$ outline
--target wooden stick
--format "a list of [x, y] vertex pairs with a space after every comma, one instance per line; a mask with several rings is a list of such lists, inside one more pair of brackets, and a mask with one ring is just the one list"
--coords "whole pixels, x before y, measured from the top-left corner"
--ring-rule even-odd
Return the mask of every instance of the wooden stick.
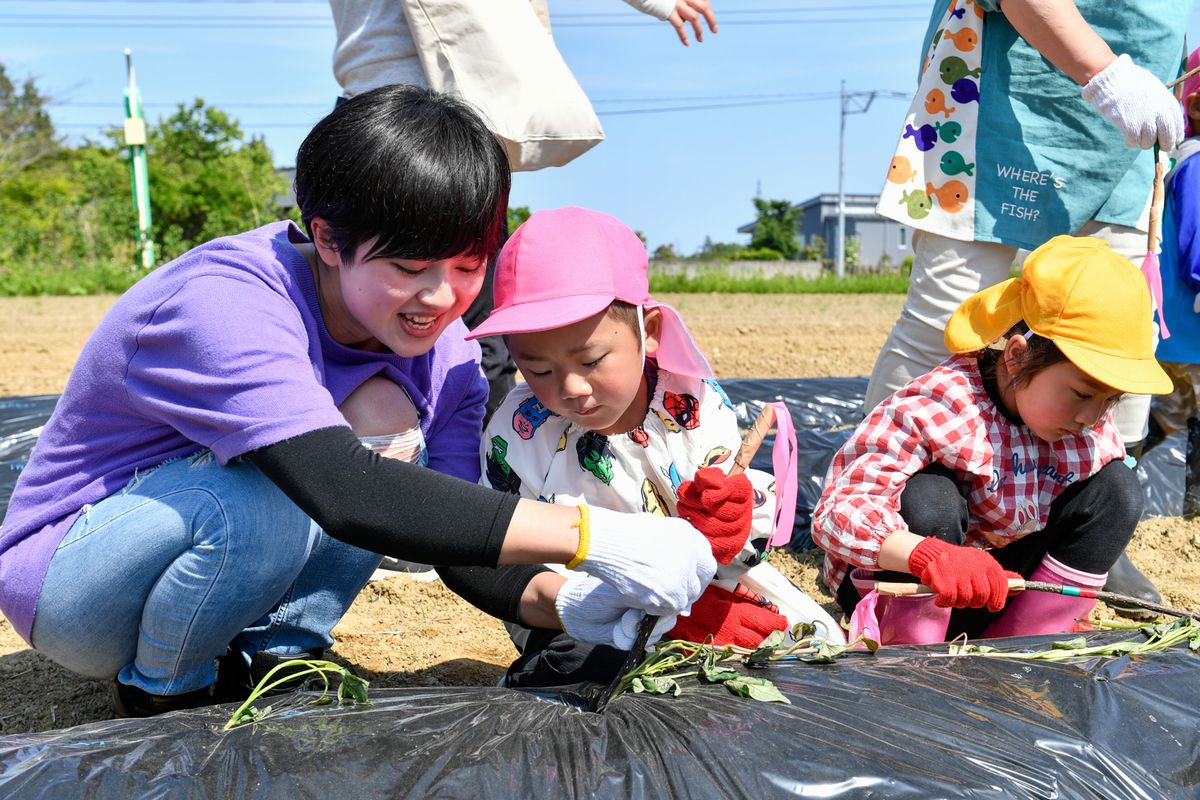
[[1160, 154], [1159, 147], [1156, 143], [1153, 149], [1155, 164], [1155, 172], [1147, 238], [1147, 253], [1152, 254], [1156, 252], [1158, 246], [1160, 233], [1160, 221], [1163, 201], [1164, 181], [1164, 166]]
[[745, 471], [749, 466], [766, 435], [775, 423], [775, 408], [768, 403], [758, 415], [745, 437], [734, 459], [734, 464], [730, 471], [729, 475], [735, 475]]
[[1200, 71], [1200, 65], [1186, 72], [1174, 80], [1166, 84], [1167, 88], [1171, 89], [1183, 83], [1188, 78]]
[[[1026, 581], [1020, 578], [1010, 578], [1008, 582], [1010, 592], [1018, 592], [1026, 590], [1047, 592], [1095, 599], [1107, 602], [1113, 602], [1125, 606], [1134, 606], [1173, 616], [1200, 619], [1200, 613], [1170, 607], [1127, 595], [1104, 591], [1038, 581]], [[883, 596], [926, 596], [936, 594], [931, 588], [915, 582], [877, 582], [870, 586]]]

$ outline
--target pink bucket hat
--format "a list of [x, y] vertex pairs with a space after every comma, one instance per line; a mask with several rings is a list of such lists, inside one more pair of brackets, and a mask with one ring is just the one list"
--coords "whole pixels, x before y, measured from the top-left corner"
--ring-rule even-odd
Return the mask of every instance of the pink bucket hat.
[[655, 360], [668, 372], [702, 378], [713, 378], [713, 371], [675, 309], [653, 300], [648, 291], [648, 254], [640, 239], [629, 227], [610, 215], [576, 206], [535, 212], [510, 236], [500, 253], [494, 278], [494, 309], [488, 319], [469, 334], [469, 339], [493, 335], [534, 332], [564, 327], [603, 312], [615, 299], [646, 309], [659, 308], [662, 315], [662, 332]]
[[[1200, 91], [1200, 72], [1187, 78], [1182, 85], [1179, 95], [1181, 103], [1185, 103], [1188, 97]], [[1196, 48], [1187, 58], [1184, 72], [1190, 71], [1200, 65], [1200, 48]], [[1185, 136], [1189, 137], [1200, 134], [1200, 131], [1194, 130], [1192, 120], [1187, 114], [1186, 105], [1184, 105], [1185, 125]]]

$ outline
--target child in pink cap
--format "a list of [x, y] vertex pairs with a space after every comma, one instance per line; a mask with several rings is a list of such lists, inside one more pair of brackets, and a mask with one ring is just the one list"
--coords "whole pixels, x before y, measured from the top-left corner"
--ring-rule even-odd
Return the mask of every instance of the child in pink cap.
[[[494, 285], [495, 311], [470, 336], [503, 335], [525, 381], [511, 392], [489, 422], [481, 444], [482, 483], [526, 497], [561, 504], [589, 503], [614, 510], [645, 511], [684, 517], [708, 537], [720, 567], [715, 580], [686, 617], [679, 617], [667, 637], [754, 647], [770, 632], [801, 622], [823, 622], [825, 636], [842, 639], [835, 622], [763, 558], [775, 523], [775, 478], [757, 470], [728, 476], [741, 440], [734, 410], [678, 313], [649, 295], [646, 248], [632, 230], [612, 216], [581, 208], [569, 207], [536, 212], [512, 235], [499, 256]], [[626, 656], [619, 647], [584, 645], [575, 640], [569, 619], [565, 632], [508, 625], [521, 656], [505, 677], [509, 687], [584, 685], [588, 680], [607, 684]], [[632, 624], [625, 646], [632, 645]]]

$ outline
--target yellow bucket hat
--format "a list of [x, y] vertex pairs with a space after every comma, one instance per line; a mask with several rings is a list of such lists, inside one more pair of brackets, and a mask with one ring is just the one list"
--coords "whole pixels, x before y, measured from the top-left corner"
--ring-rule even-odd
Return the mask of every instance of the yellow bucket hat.
[[1016, 322], [1023, 320], [1032, 332], [1053, 341], [1073, 364], [1096, 380], [1119, 391], [1137, 394], [1167, 394], [1173, 390], [1173, 383], [1154, 357], [1151, 298], [1144, 277], [1133, 263], [1112, 251], [1108, 243], [1095, 238], [1058, 235], [1033, 251], [1025, 260], [1021, 277], [1011, 279], [972, 295], [953, 313], [943, 336], [950, 353], [978, 351], [1004, 335]]

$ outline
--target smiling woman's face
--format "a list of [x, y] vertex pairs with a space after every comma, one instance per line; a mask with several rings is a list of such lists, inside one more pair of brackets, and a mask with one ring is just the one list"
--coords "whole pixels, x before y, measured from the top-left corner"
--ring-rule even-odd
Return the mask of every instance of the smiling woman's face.
[[321, 219], [313, 219], [315, 259], [314, 267], [325, 325], [333, 339], [349, 347], [375, 351], [388, 350], [402, 356], [413, 357], [426, 354], [448, 326], [463, 315], [482, 289], [487, 261], [483, 256], [462, 255], [440, 260], [400, 259], [370, 254], [376, 239], [359, 244], [351, 258], [341, 259]]

